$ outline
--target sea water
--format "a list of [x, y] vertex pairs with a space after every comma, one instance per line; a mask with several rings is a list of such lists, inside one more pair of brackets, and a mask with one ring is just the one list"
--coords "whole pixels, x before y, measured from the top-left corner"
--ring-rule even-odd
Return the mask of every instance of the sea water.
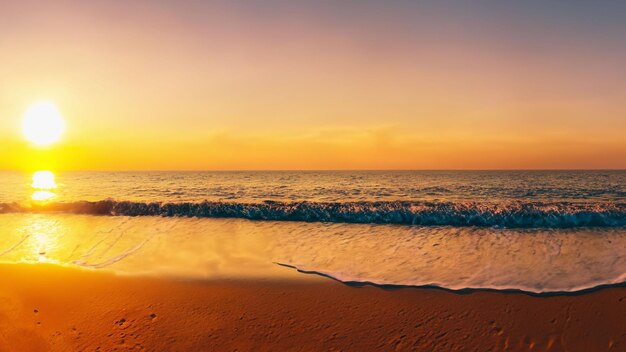
[[237, 277], [265, 277], [274, 275], [279, 264], [349, 282], [368, 282], [384, 285], [436, 286], [455, 290], [469, 288], [510, 289], [534, 292], [567, 292], [626, 282], [626, 171], [325, 171], [321, 172], [261, 171], [253, 172], [89, 172], [59, 173], [44, 199], [38, 199], [29, 174], [0, 172], [0, 260], [6, 262], [46, 262], [139, 275], [158, 275], [203, 279]]

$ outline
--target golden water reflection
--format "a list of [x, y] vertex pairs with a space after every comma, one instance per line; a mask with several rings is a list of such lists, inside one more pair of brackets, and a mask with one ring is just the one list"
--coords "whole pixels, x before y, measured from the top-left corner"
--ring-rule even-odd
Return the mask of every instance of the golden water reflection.
[[56, 194], [52, 190], [56, 189], [57, 185], [55, 179], [55, 175], [50, 171], [45, 170], [43, 171], [38, 171], [33, 174], [31, 187], [35, 190], [31, 197], [33, 201], [41, 202], [45, 202], [50, 200], [56, 197]]
[[57, 220], [48, 216], [34, 215], [30, 217], [21, 219], [14, 227], [15, 236], [6, 236], [0, 246], [5, 249], [1, 253], [4, 260], [23, 262], [58, 263], [58, 260], [67, 249], [63, 245], [61, 240], [64, 229], [63, 225]]
[[35, 201], [44, 202], [50, 200], [56, 196], [56, 194], [52, 192], [48, 191], [35, 191], [32, 195], [31, 199]]

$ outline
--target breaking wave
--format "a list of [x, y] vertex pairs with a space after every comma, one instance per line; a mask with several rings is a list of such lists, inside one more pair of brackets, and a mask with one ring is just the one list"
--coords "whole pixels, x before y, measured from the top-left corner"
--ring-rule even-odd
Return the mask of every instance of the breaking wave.
[[244, 203], [213, 201], [194, 203], [150, 203], [106, 200], [93, 202], [85, 201], [62, 203], [61, 202], [26, 206], [15, 203], [0, 203], [0, 213], [25, 212], [57, 212], [79, 214], [133, 216], [199, 217], [208, 218], [240, 218], [256, 220], [356, 223], [397, 224], [429, 226], [464, 226], [518, 228], [562, 228], [585, 227], [626, 227], [626, 203], [532, 202], [517, 202], [498, 204], [470, 202], [420, 202], [400, 201], [350, 202], [288, 202], [266, 201], [259, 203]]

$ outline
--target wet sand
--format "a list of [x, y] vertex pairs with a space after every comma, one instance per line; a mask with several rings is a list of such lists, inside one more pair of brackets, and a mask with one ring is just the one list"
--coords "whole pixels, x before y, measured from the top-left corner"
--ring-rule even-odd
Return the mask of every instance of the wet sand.
[[293, 279], [194, 281], [116, 276], [112, 274], [64, 268], [51, 265], [1, 264], [0, 272], [0, 351], [115, 351], [136, 350], [159, 351], [314, 351], [421, 350], [425, 351], [486, 350], [626, 351], [626, 287], [615, 287], [578, 295], [538, 297], [520, 293], [485, 292], [457, 293], [436, 289], [410, 288], [351, 287], [332, 280], [293, 272]]

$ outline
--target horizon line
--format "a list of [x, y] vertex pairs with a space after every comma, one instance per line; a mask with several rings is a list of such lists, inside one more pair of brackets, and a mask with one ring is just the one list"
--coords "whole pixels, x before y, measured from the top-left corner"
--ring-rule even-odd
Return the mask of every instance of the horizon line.
[[[495, 169], [466, 168], [461, 169], [447, 168], [439, 169], [129, 169], [125, 170], [105, 169], [64, 170], [45, 169], [57, 172], [376, 172], [399, 172], [422, 171], [626, 171], [626, 168], [525, 168], [509, 168]], [[26, 173], [41, 170], [21, 170], [1, 169], [0, 172], [24, 172]]]

